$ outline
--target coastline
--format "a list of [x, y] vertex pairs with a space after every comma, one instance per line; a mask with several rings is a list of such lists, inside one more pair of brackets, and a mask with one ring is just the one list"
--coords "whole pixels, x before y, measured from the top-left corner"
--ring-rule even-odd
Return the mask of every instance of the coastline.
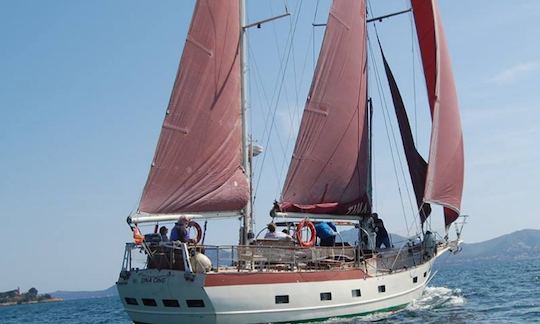
[[19, 305], [26, 304], [35, 304], [42, 303], [61, 302], [65, 300], [61, 298], [49, 298], [51, 299], [47, 299], [36, 301], [38, 300], [26, 301], [13, 301], [0, 303], [0, 307], [7, 306]]

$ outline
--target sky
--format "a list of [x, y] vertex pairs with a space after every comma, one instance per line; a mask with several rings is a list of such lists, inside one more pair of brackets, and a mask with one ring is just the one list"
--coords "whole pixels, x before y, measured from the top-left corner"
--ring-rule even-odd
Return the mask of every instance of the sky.
[[[131, 241], [131, 232], [124, 220], [137, 206], [154, 151], [193, 10], [193, 1], [86, 1], [78, 0], [34, 1], [2, 0], [0, 4], [0, 163], [0, 234], [4, 247], [0, 270], [0, 290], [36, 287], [39, 291], [104, 289], [114, 284], [120, 270], [125, 242]], [[468, 242], [478, 242], [524, 228], [540, 228], [535, 205], [540, 179], [540, 110], [538, 104], [540, 61], [539, 27], [540, 3], [535, 0], [509, 1], [495, 0], [460, 1], [440, 0], [440, 6], [451, 56], [460, 105], [465, 147], [465, 185], [461, 213], [470, 215], [462, 237]], [[250, 47], [250, 124], [254, 140], [265, 147], [265, 153], [255, 160], [256, 206], [256, 231], [269, 222], [268, 212], [281, 190], [324, 29], [310, 24], [325, 22], [330, 1], [289, 0], [287, 6], [292, 16], [249, 31]], [[427, 157], [430, 123], [417, 46], [413, 41], [410, 15], [406, 14], [376, 24], [386, 54], [404, 98], [420, 152]], [[401, 198], [398, 187], [406, 197], [408, 181], [395, 176], [383, 117], [385, 109], [391, 109], [389, 96], [376, 97], [377, 88], [370, 88], [375, 103], [374, 158], [374, 204], [390, 232], [404, 234], [414, 221], [407, 197]], [[237, 238], [237, 220], [209, 224], [208, 243], [233, 244]], [[252, 1], [248, 2], [248, 21], [255, 21], [284, 12], [284, 1]], [[370, 16], [377, 16], [408, 8], [407, 1], [371, 1]], [[432, 227], [440, 228], [442, 218], [440, 209], [434, 210]], [[374, 50], [374, 61], [380, 63], [379, 53]], [[370, 25], [370, 43], [376, 30]], [[376, 64], [369, 69], [372, 77], [376, 71]], [[296, 26], [294, 37], [290, 32]]]

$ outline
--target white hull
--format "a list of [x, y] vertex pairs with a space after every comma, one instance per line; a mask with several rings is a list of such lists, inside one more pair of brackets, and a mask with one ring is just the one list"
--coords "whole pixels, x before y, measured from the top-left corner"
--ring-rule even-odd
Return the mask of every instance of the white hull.
[[[251, 323], [288, 322], [325, 319], [335, 317], [346, 317], [400, 309], [421, 296], [430, 276], [434, 258], [418, 266], [393, 273], [334, 280], [278, 283], [267, 282], [259, 284], [226, 282], [218, 283], [210, 277], [221, 275], [212, 273], [196, 275], [193, 281], [184, 279], [184, 271], [164, 270], [146, 270], [132, 271], [128, 280], [120, 279], [117, 285], [122, 301], [129, 316], [134, 322], [149, 323]], [[264, 276], [265, 272], [230, 273], [238, 279], [238, 275], [249, 276], [253, 281], [258, 276]], [[178, 300], [178, 306], [164, 307], [164, 300]], [[344, 271], [316, 271], [312, 273], [340, 275]], [[276, 296], [288, 296], [288, 303], [276, 303]], [[143, 305], [142, 298], [155, 300], [155, 306]], [[331, 300], [321, 300], [321, 293], [331, 293]], [[189, 307], [188, 300], [195, 304], [203, 302], [205, 307]], [[126, 298], [134, 298], [139, 305], [131, 305], [126, 302]], [[360, 290], [361, 296], [354, 296], [353, 290]], [[279, 272], [277, 276], [290, 274], [292, 272]], [[384, 292], [379, 291], [379, 286], [384, 286]], [[268, 275], [261, 281], [268, 281]], [[209, 286], [208, 282], [215, 282]]]

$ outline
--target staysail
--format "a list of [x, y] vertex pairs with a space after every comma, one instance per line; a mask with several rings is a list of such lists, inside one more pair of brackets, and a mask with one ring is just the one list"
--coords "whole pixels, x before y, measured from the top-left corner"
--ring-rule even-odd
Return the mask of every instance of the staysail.
[[173, 214], [183, 212], [235, 211], [244, 208], [249, 198], [249, 187], [242, 165], [242, 149], [240, 51], [240, 14], [239, 1], [223, 1], [199, 0], [196, 5], [183, 53], [152, 165], [139, 206], [139, 211], [151, 214]]
[[384, 54], [382, 48], [379, 43], [383, 60], [385, 70], [392, 97], [405, 154], [414, 191], [420, 218], [422, 223], [427, 219], [431, 212], [431, 206], [423, 201], [428, 164], [416, 149], [405, 107], [395, 79]]
[[332, 5], [322, 46], [311, 87], [304, 111], [298, 136], [279, 205], [280, 211], [291, 212], [303, 212], [319, 214], [355, 215], [371, 213], [370, 163], [369, 150], [367, 100], [367, 77], [365, 1], [335, 0]]
[[460, 211], [464, 177], [464, 156], [462, 130], [456, 90], [454, 82], [449, 54], [436, 0], [411, 0], [421, 53], [432, 119], [432, 130], [424, 201], [444, 206], [445, 222], [447, 226], [457, 219]]

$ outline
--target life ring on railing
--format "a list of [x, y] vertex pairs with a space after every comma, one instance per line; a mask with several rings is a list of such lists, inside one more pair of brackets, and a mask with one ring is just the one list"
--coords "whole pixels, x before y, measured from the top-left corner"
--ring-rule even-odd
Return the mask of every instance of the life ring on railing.
[[196, 237], [196, 242], [194, 243], [198, 243], [201, 241], [202, 237], [203, 231], [201, 227], [198, 223], [194, 221], [190, 221], [189, 224], [189, 226], [194, 228], [196, 231], [197, 232]]
[[[310, 247], [314, 245], [316, 240], [316, 232], [314, 224], [310, 221], [306, 219], [304, 219], [297, 225], [296, 234], [296, 238], [301, 247]], [[308, 241], [304, 241], [302, 238], [302, 231], [306, 226], [310, 231], [310, 237]]]
[[144, 240], [144, 236], [141, 233], [138, 227], [136, 225], [133, 229], [133, 236], [134, 242], [136, 245], [140, 245], [142, 244]]

